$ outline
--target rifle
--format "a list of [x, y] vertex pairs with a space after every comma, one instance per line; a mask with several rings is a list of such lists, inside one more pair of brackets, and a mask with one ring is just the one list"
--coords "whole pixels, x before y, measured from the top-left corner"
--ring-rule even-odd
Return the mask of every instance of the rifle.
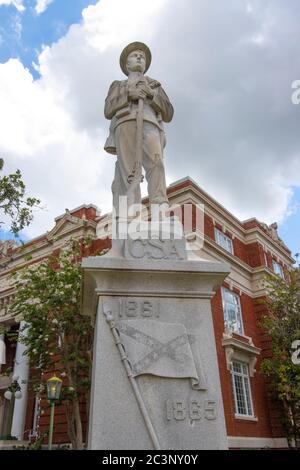
[[139, 98], [138, 103], [138, 107], [136, 119], [136, 158], [134, 166], [132, 173], [128, 176], [127, 180], [129, 184], [129, 189], [127, 193], [128, 199], [128, 205], [129, 209], [134, 202], [134, 193], [136, 189], [140, 184], [143, 180], [142, 169], [143, 143], [143, 122], [144, 100], [141, 98]]
[[[129, 176], [128, 175], [127, 181], [130, 185], [127, 193], [128, 199], [128, 208], [135, 202], [133, 198], [136, 189], [140, 184], [143, 180], [142, 168], [143, 146], [143, 122], [144, 104], [144, 100], [141, 98], [139, 98], [138, 103], [138, 107], [136, 119], [136, 158], [133, 170]], [[150, 83], [150, 88], [153, 89], [160, 87], [162, 85], [157, 81], [153, 79], [151, 85]]]

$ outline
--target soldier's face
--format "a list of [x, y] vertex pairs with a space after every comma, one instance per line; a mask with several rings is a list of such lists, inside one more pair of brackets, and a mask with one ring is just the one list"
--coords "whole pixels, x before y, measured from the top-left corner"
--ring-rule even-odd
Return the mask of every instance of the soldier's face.
[[145, 55], [143, 51], [138, 50], [130, 53], [127, 58], [127, 69], [129, 72], [131, 71], [144, 73], [146, 65], [146, 59]]

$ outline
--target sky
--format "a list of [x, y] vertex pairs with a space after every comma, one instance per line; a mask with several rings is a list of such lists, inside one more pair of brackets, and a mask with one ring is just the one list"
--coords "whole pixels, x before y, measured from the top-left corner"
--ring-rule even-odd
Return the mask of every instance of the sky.
[[84, 203], [94, 203], [103, 213], [111, 209], [111, 182], [113, 178], [115, 159], [103, 150], [109, 124], [103, 116], [103, 106], [109, 85], [113, 80], [124, 78], [119, 67], [119, 55], [125, 45], [137, 39], [149, 45], [153, 59], [148, 74], [161, 82], [174, 106], [174, 120], [166, 126], [167, 142], [165, 157], [168, 184], [189, 175], [206, 191], [241, 220], [254, 217], [269, 224], [275, 221], [279, 222], [279, 234], [295, 254], [300, 251], [300, 167], [299, 130], [300, 104], [292, 101], [293, 84], [300, 76], [299, 34], [300, 1], [293, 0], [192, 0], [0, 0], [0, 156], [5, 159], [5, 173], [20, 169], [30, 194], [42, 199], [43, 210], [36, 211], [34, 221], [23, 233], [23, 237], [31, 238], [53, 228], [55, 217]]

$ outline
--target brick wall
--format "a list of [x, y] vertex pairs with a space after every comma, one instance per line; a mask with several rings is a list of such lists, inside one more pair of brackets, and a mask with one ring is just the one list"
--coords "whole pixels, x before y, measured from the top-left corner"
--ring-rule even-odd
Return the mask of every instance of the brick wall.
[[[257, 338], [258, 346], [262, 349], [260, 358], [260, 362], [265, 358], [272, 357], [272, 342], [270, 337], [264, 331], [260, 325], [263, 316], [267, 314], [267, 309], [263, 302], [266, 298], [262, 297], [260, 298], [254, 299], [253, 311], [255, 316], [255, 320], [257, 325]], [[281, 437], [285, 434], [281, 423], [281, 417], [280, 404], [273, 399], [270, 392], [269, 381], [267, 378], [264, 378], [266, 391], [268, 398], [266, 406], [268, 410], [270, 423], [270, 432], [273, 437]]]
[[[264, 252], [262, 246], [257, 242], [249, 244], [244, 243], [238, 238], [233, 236], [229, 231], [225, 230], [225, 235], [229, 237], [232, 241], [233, 245], [233, 254], [245, 263], [252, 267], [264, 266], [265, 264]], [[204, 232], [206, 236], [215, 241], [215, 236], [214, 229], [215, 227], [222, 231], [222, 226], [217, 223], [214, 225], [212, 217], [205, 213], [204, 216]], [[272, 269], [272, 256], [269, 262]]]
[[209, 237], [210, 239], [215, 240], [214, 228], [213, 219], [206, 213], [204, 213], [204, 231], [205, 235]]
[[234, 256], [235, 255], [236, 256], [243, 261], [243, 262], [248, 263], [248, 259], [247, 246], [239, 239], [235, 237], [233, 241]]
[[[234, 418], [234, 401], [232, 388], [231, 375], [227, 368], [225, 353], [225, 349], [222, 345], [222, 340], [224, 329], [224, 319], [221, 292], [219, 288], [211, 302], [218, 360], [222, 392], [227, 432], [231, 436], [268, 437], [273, 435], [271, 430], [268, 403], [268, 398], [265, 380], [259, 371], [260, 359], [258, 361], [256, 367], [257, 371], [254, 376], [250, 378], [254, 413], [259, 421], [253, 421]], [[259, 337], [253, 305], [254, 300], [245, 294], [240, 297], [243, 318], [244, 332], [246, 336], [251, 336], [255, 345], [260, 347]]]
[[[55, 411], [55, 422], [53, 440], [54, 445], [71, 442], [68, 436], [68, 427], [65, 406], [61, 405], [62, 406], [56, 406]], [[28, 437], [29, 432], [33, 427], [35, 399], [35, 393], [31, 390], [29, 390], [28, 403], [26, 415], [25, 437]], [[84, 251], [84, 256], [93, 256], [99, 254], [104, 249], [111, 247], [111, 240], [107, 238], [102, 240], [101, 239], [93, 240], [91, 246]], [[41, 400], [41, 406], [44, 413], [40, 416], [39, 427], [39, 432], [42, 434], [49, 430], [50, 412], [50, 407], [47, 400]], [[86, 406], [86, 401], [84, 397], [82, 397], [80, 404], [82, 419], [83, 431], [85, 436], [87, 428], [87, 424], [88, 420]], [[42, 378], [46, 385], [46, 380], [54, 374], [53, 370], [51, 374], [50, 372]], [[30, 379], [37, 373], [36, 369], [32, 368], [30, 370]], [[59, 367], [59, 356], [56, 359], [57, 370]], [[59, 370], [55, 373], [60, 377]], [[47, 442], [47, 438], [45, 438], [45, 443]]]
[[[259, 303], [259, 299], [253, 299], [244, 293], [240, 297], [245, 334], [252, 338], [255, 345], [263, 350], [256, 366], [257, 372], [251, 380], [251, 388], [255, 415], [258, 417], [258, 421], [247, 421], [234, 418], [234, 403], [230, 373], [227, 369], [225, 350], [222, 344], [222, 340], [224, 329], [224, 319], [221, 295], [221, 290], [219, 289], [211, 302], [216, 345], [227, 430], [229, 436], [274, 437], [280, 437], [284, 435], [279, 421], [280, 411], [277, 406], [269, 399], [267, 383], [264, 377], [259, 373], [260, 361], [271, 354], [271, 346], [270, 339], [263, 333], [258, 324], [262, 314], [265, 313], [265, 308]], [[265, 257], [262, 246], [257, 242], [246, 244], [236, 237], [232, 237], [232, 233], [224, 232], [233, 240], [234, 256], [253, 268], [265, 265]], [[57, 406], [55, 416], [55, 424], [54, 443], [60, 443], [69, 442], [67, 431], [66, 411], [63, 406]], [[104, 240], [95, 240], [90, 247], [83, 255], [87, 256], [98, 254], [105, 248], [109, 248], [112, 244], [108, 238]], [[204, 217], [204, 232], [211, 240], [215, 240], [213, 218], [205, 212]], [[34, 399], [34, 392], [29, 392], [28, 407], [26, 421], [26, 429], [31, 429], [33, 421]], [[82, 218], [84, 215], [87, 220], [94, 220], [96, 216], [96, 209], [89, 207], [70, 213], [74, 216]], [[45, 411], [40, 420], [40, 431], [47, 430], [49, 425], [49, 416], [50, 410], [46, 401], [41, 404], [45, 407]], [[181, 189], [195, 187], [194, 183], [186, 180], [179, 184], [168, 189], [169, 196]], [[240, 225], [246, 229], [251, 229], [260, 227], [257, 221], [252, 220]], [[80, 403], [83, 416], [83, 425], [86, 430], [87, 418], [84, 400]], [[269, 251], [266, 255], [268, 268], [272, 269], [272, 255]], [[195, 228], [195, 209], [193, 209], [193, 228]], [[30, 243], [34, 244], [44, 239], [41, 237]], [[36, 372], [32, 369], [31, 375]], [[237, 229], [239, 224], [237, 220]]]
[[247, 258], [247, 262], [251, 267], [255, 267], [264, 266], [265, 264], [264, 252], [262, 246], [257, 242], [255, 242], [250, 244], [246, 245]]

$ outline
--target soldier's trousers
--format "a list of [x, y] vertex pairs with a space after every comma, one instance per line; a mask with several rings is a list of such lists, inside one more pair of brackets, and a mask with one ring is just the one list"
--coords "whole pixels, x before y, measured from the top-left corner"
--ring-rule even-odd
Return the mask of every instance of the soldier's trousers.
[[[163, 160], [163, 155], [162, 134], [158, 127], [151, 123], [143, 121], [143, 144], [142, 165], [145, 171], [145, 175], [148, 187], [149, 200], [150, 204], [163, 204], [168, 203], [166, 192], [166, 185], [165, 172]], [[136, 121], [132, 120], [120, 124], [115, 131], [115, 137], [117, 153], [118, 158], [116, 163], [114, 180], [112, 184], [113, 199], [113, 203], [117, 216], [119, 212], [119, 196], [127, 196], [136, 167]], [[131, 198], [132, 203], [141, 203], [141, 198], [140, 185], [134, 185], [135, 188]]]

